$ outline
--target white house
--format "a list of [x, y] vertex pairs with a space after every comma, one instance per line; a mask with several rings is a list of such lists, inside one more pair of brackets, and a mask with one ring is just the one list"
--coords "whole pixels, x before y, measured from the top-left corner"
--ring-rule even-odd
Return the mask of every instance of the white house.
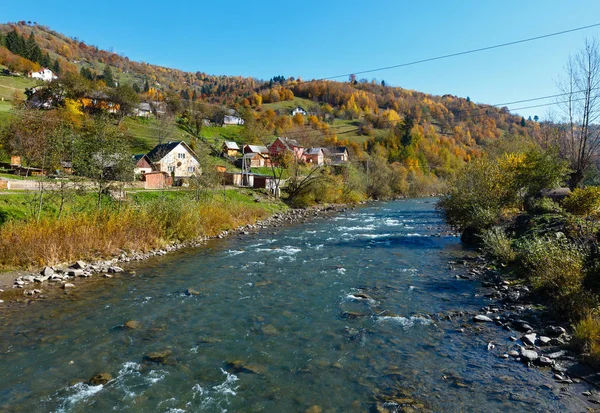
[[224, 116], [224, 119], [223, 124], [226, 125], [243, 125], [244, 121], [238, 113], [231, 109], [229, 111], [228, 109], [228, 114]]
[[192, 149], [184, 141], [175, 141], [158, 145], [153, 149], [146, 156], [151, 163], [153, 170], [167, 173], [176, 178], [190, 177], [201, 173], [201, 169], [199, 159]]
[[292, 111], [292, 116], [295, 116], [296, 114], [300, 114], [304, 116], [308, 115], [307, 114], [306, 110], [299, 106], [297, 107], [295, 107]]
[[34, 79], [39, 79], [43, 81], [49, 82], [58, 78], [50, 69], [46, 68], [42, 68], [40, 71], [34, 72], [30, 72], [28, 73], [28, 77]]

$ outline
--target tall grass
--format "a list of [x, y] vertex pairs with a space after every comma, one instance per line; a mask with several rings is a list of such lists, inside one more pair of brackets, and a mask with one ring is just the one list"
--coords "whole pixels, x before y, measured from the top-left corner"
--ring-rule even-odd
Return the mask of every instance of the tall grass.
[[520, 243], [518, 257], [521, 269], [528, 280], [535, 289], [549, 297], [556, 314], [571, 320], [581, 319], [596, 303], [594, 296], [584, 288], [585, 274], [585, 262], [587, 255], [586, 249], [572, 241], [559, 237], [547, 235], [547, 236], [528, 239]]
[[73, 214], [62, 219], [48, 218], [37, 221], [11, 221], [0, 227], [0, 269], [27, 268], [61, 263], [80, 259], [98, 259], [117, 254], [122, 250], [134, 251], [145, 251], [163, 246], [173, 241], [184, 242], [204, 236], [213, 236], [224, 230], [229, 229], [264, 218], [269, 214], [260, 204], [252, 205], [238, 201], [223, 202], [215, 199], [199, 203], [183, 199], [176, 202], [163, 199], [157, 199], [135, 207], [128, 207], [119, 211], [98, 211]]

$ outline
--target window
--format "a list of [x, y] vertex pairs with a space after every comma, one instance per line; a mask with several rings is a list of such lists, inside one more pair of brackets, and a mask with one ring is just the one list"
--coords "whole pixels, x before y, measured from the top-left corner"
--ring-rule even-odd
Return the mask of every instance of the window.
[[178, 158], [181, 159], [185, 159], [185, 153], [178, 153]]
[[168, 166], [168, 172], [173, 172], [175, 171], [175, 167], [173, 166]]
[[193, 173], [191, 172], [195, 172], [195, 167], [193, 166], [189, 166], [188, 168], [188, 172]]

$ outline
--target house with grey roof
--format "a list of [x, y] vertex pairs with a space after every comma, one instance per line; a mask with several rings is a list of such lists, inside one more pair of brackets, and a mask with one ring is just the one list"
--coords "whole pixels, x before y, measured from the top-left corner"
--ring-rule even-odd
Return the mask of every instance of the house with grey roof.
[[174, 141], [163, 144], [159, 144], [149, 152], [146, 156], [150, 162], [154, 171], [165, 172], [176, 178], [181, 178], [190, 177], [201, 173], [201, 166], [198, 157], [190, 147], [183, 141]]

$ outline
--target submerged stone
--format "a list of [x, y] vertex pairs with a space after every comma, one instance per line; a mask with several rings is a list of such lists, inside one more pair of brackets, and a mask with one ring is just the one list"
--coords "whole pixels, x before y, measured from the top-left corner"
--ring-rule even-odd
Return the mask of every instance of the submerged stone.
[[89, 384], [94, 386], [99, 385], [104, 385], [108, 382], [113, 379], [112, 375], [109, 373], [99, 373], [91, 378], [89, 381]]

